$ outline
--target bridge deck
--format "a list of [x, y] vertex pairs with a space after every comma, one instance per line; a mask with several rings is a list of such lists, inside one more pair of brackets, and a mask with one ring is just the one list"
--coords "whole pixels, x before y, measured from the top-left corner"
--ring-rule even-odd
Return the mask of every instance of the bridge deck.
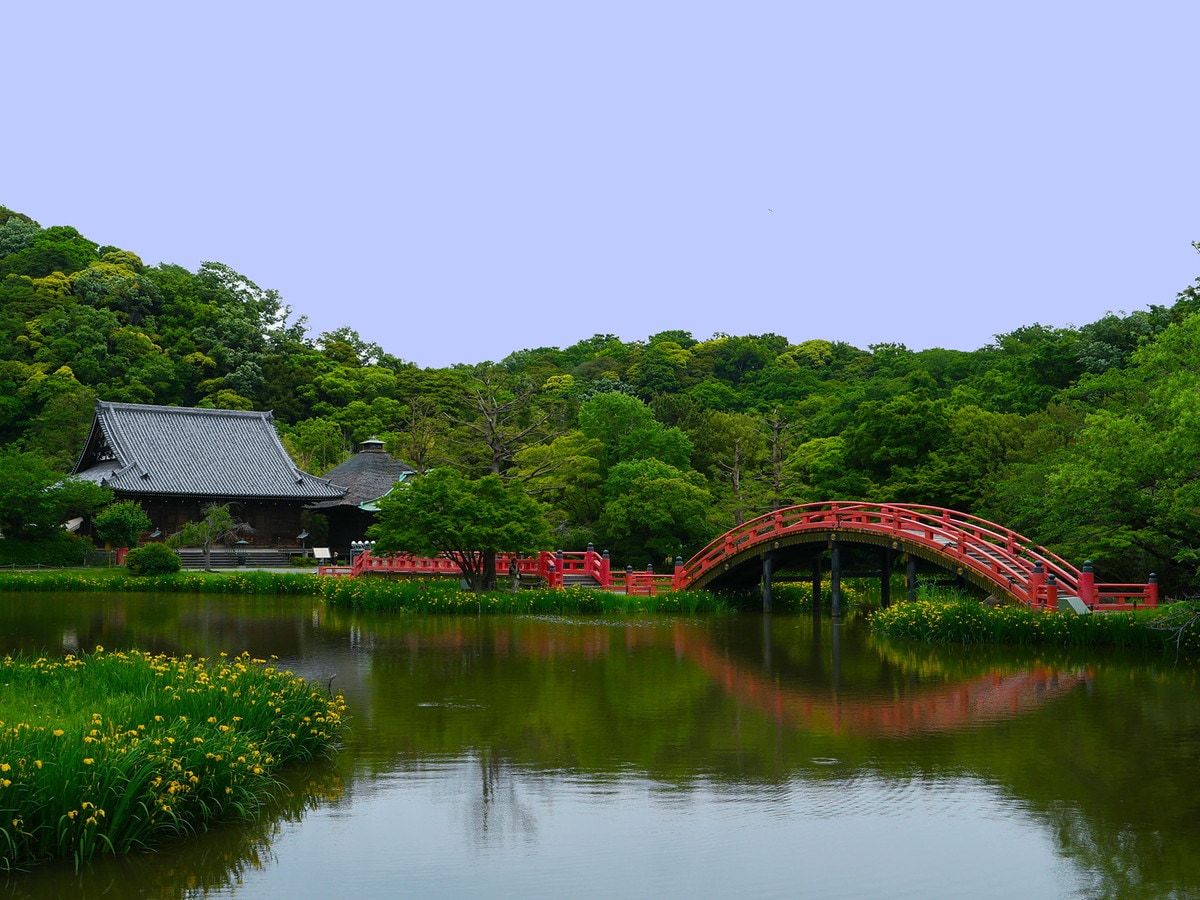
[[[590, 583], [602, 589], [641, 593], [703, 587], [737, 566], [759, 565], [764, 552], [800, 543], [870, 543], [917, 555], [953, 571], [960, 571], [997, 592], [1034, 608], [1057, 609], [1060, 598], [1074, 597], [1093, 610], [1123, 610], [1158, 604], [1158, 587], [1152, 575], [1146, 584], [1098, 584], [1088, 563], [1081, 570], [1016, 532], [980, 518], [952, 510], [919, 505], [831, 502], [795, 506], [767, 514], [735, 527], [712, 542], [685, 563], [678, 561], [673, 574], [612, 570], [607, 553], [547, 551], [528, 556], [497, 555], [496, 574], [502, 584], [514, 562], [521, 580], [536, 580], [553, 588]], [[321, 566], [321, 574], [354, 576], [374, 574], [462, 577], [460, 567], [449, 558], [424, 558], [403, 554], [378, 556], [366, 549], [348, 566]]]
[[952, 569], [963, 568], [1001, 593], [1031, 606], [1057, 609], [1058, 597], [1076, 597], [1092, 609], [1128, 609], [1138, 605], [1157, 605], [1157, 585], [1152, 577], [1147, 584], [1098, 584], [1088, 564], [1081, 570], [1020, 534], [983, 519], [949, 509], [917, 505], [837, 502], [795, 506], [764, 515], [738, 526], [704, 548], [676, 571], [675, 588], [705, 585], [733, 566], [745, 564], [771, 549], [795, 543], [845, 540], [868, 535], [872, 544], [884, 539], [896, 549], [914, 552]]

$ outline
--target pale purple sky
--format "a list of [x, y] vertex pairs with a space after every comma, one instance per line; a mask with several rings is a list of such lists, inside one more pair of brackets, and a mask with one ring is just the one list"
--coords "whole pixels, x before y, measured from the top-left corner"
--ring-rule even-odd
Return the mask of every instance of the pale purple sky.
[[665, 329], [810, 338], [974, 349], [1024, 324], [1083, 325], [1107, 313], [1169, 303], [1200, 274], [1200, 111], [1195, 63], [1200, 3], [1181, 2], [648, 2], [340, 2], [69, 2], [7, 6], [0, 202], [48, 225], [74, 225], [91, 239], [194, 270], [204, 260], [222, 261], [282, 296], [316, 333], [345, 325], [400, 357], [428, 367], [500, 358], [519, 348], [568, 345], [599, 332], [636, 340]]

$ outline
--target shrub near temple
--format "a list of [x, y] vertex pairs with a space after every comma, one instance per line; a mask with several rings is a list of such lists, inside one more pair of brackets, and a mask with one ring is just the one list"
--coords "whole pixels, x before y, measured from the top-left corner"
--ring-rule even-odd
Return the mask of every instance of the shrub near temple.
[[130, 550], [126, 557], [125, 563], [129, 573], [135, 576], [162, 575], [178, 572], [182, 569], [182, 563], [178, 555], [166, 545], [154, 543]]
[[339, 736], [344, 705], [340, 697], [330, 699], [298, 678], [245, 656], [212, 662], [191, 658], [175, 659], [138, 652], [108, 653], [97, 651], [60, 660], [5, 658], [0, 664], [0, 681], [7, 686], [0, 698], [0, 869], [13, 869], [52, 859], [71, 859], [77, 867], [96, 853], [118, 853], [150, 848], [163, 841], [191, 833], [217, 818], [250, 815], [277, 785], [272, 774], [283, 764], [332, 752]]
[[131, 548], [136, 547], [140, 534], [151, 529], [151, 520], [140, 505], [134, 501], [125, 500], [113, 503], [93, 517], [93, 527], [98, 538], [117, 547]]

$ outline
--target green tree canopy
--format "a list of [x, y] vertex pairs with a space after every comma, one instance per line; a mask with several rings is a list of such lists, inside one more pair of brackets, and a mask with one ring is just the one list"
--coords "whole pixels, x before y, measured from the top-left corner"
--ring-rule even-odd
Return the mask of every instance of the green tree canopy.
[[1024, 486], [1014, 479], [1007, 485], [1017, 493], [1011, 505], [1014, 526], [1034, 535], [1068, 558], [1092, 557], [1107, 580], [1141, 581], [1154, 569], [1172, 589], [1200, 584], [1196, 569], [1200, 559], [1200, 396], [1200, 312], [1184, 319], [1134, 351], [1128, 368], [1095, 376], [1104, 388], [1099, 400], [1103, 407], [1088, 413], [1074, 440], [1055, 453], [1031, 459], [1024, 471], [1038, 477]]
[[399, 484], [380, 504], [379, 520], [367, 531], [381, 552], [404, 552], [422, 556], [443, 556], [457, 563], [473, 590], [487, 590], [495, 586], [495, 557], [498, 552], [516, 552], [546, 549], [549, 542], [549, 530], [541, 509], [515, 480], [507, 485], [499, 476], [490, 474], [478, 479], [469, 479], [453, 469], [435, 469], [416, 480]]
[[293, 460], [299, 468], [319, 476], [340, 463], [347, 457], [346, 439], [341, 427], [336, 422], [322, 418], [312, 418], [297, 423], [290, 428], [282, 429], [281, 440]]
[[113, 503], [95, 515], [92, 520], [95, 533], [100, 539], [120, 548], [136, 547], [140, 535], [151, 528], [151, 520], [138, 502], [128, 500]]
[[530, 495], [548, 507], [548, 515], [559, 547], [577, 549], [588, 541], [587, 530], [599, 513], [601, 505], [600, 487], [599, 442], [588, 438], [578, 431], [571, 431], [549, 443], [526, 448], [517, 453], [508, 475], [521, 481]]
[[72, 478], [65, 478], [38, 454], [20, 451], [12, 446], [0, 449], [0, 472], [4, 473], [0, 481], [0, 533], [11, 539], [33, 539], [46, 538], [71, 518], [91, 515], [112, 501], [112, 491], [95, 483]]
[[642, 459], [625, 461], [614, 466], [605, 482], [604, 489], [607, 500], [597, 526], [600, 541], [620, 560], [639, 565], [646, 563], [663, 564], [678, 556], [688, 557], [719, 530], [709, 520], [711, 496], [700, 473], [685, 472], [660, 460]]
[[689, 468], [692, 443], [683, 432], [676, 428], [667, 428], [657, 421], [651, 408], [638, 398], [617, 392], [609, 392], [597, 395], [583, 404], [579, 412], [579, 427], [586, 437], [601, 442], [601, 464], [605, 471], [619, 462], [637, 459], [658, 459], [678, 468]]

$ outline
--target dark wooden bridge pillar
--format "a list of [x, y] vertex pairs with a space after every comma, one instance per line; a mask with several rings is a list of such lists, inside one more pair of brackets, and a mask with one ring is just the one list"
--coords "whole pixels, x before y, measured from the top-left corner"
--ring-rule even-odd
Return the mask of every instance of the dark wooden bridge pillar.
[[917, 562], [914, 556], [910, 552], [906, 562], [906, 580], [907, 598], [909, 602], [914, 602], [917, 597], [917, 580], [916, 576]]

